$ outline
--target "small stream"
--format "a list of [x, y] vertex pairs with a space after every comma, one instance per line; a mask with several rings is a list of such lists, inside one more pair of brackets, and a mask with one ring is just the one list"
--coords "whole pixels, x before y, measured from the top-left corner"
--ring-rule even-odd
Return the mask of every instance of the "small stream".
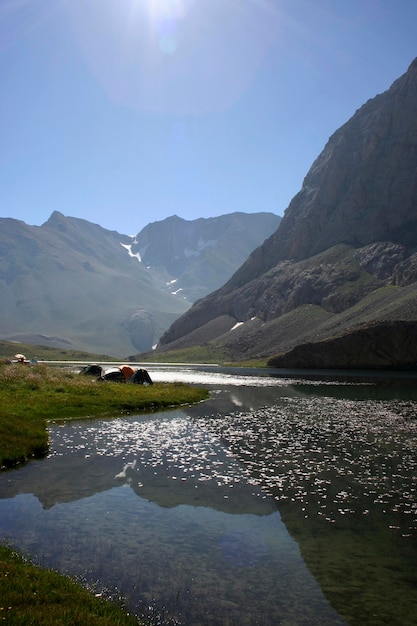
[[417, 393], [413, 378], [326, 376], [318, 379], [305, 372], [304, 377], [266, 370], [155, 367], [148, 368], [154, 382], [179, 380], [211, 388], [210, 401], [162, 413], [50, 424], [50, 453], [46, 458], [0, 474], [0, 536], [44, 566], [55, 568], [79, 579], [99, 593], [122, 602], [130, 610], [147, 615], [154, 624], [180, 624], [195, 626], [386, 624], [417, 624], [417, 453]]

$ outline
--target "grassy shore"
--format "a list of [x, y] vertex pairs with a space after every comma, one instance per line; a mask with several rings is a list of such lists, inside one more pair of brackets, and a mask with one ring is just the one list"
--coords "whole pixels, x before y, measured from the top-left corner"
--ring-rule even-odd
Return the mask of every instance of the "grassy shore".
[[[208, 394], [206, 390], [182, 384], [155, 384], [149, 386], [108, 382], [101, 383], [89, 377], [76, 374], [66, 370], [39, 365], [31, 366], [2, 363], [0, 367], [0, 465], [3, 469], [34, 457], [39, 457], [47, 453], [48, 445], [47, 420], [64, 420], [103, 416], [115, 416], [154, 411], [197, 402], [207, 398]], [[5, 546], [0, 546], [0, 620], [8, 624], [52, 626], [56, 624], [67, 625], [123, 625], [144, 623], [122, 611], [119, 607], [94, 595], [68, 578], [57, 573], [36, 567]]]
[[34, 625], [45, 626], [72, 626], [76, 625], [101, 626], [130, 626], [147, 623], [134, 615], [130, 615], [114, 603], [99, 597], [73, 580], [54, 571], [35, 566], [7, 546], [0, 546], [0, 621], [10, 626]]
[[0, 467], [7, 467], [33, 457], [39, 457], [46, 453], [48, 447], [47, 420], [74, 419], [99, 416], [115, 416], [166, 409], [170, 407], [198, 402], [208, 397], [206, 390], [179, 383], [146, 385], [126, 384], [111, 382], [101, 383], [88, 376], [81, 376], [68, 370], [42, 365], [29, 366], [17, 364], [0, 364]]

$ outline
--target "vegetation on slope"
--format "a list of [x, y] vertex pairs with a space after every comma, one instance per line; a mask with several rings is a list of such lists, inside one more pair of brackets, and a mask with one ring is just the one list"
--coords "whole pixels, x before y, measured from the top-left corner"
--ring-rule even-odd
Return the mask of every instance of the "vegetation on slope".
[[224, 346], [213, 343], [205, 343], [204, 345], [162, 352], [154, 352], [138, 355], [144, 362], [155, 363], [196, 363], [221, 364], [230, 360], [230, 356]]
[[118, 359], [114, 356], [99, 354], [93, 354], [85, 351], [73, 350], [65, 350], [58, 348], [47, 346], [27, 344], [0, 340], [0, 359], [12, 359], [15, 353], [24, 353], [28, 359], [33, 359], [43, 361], [60, 361], [64, 360], [73, 361], [115, 361]]

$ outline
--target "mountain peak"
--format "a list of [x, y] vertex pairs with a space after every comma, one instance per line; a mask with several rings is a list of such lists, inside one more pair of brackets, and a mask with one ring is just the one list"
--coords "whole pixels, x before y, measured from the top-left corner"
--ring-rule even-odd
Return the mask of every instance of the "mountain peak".
[[46, 225], [53, 226], [62, 222], [62, 221], [66, 219], [66, 217], [60, 212], [56, 210], [52, 212], [52, 213], [48, 219], [43, 225]]
[[[3, 252], [0, 267], [2, 290], [0, 317], [3, 338], [10, 337], [29, 342], [52, 336], [85, 350], [122, 356], [151, 349], [172, 321], [187, 309], [195, 298], [201, 297], [224, 282], [263, 239], [276, 229], [280, 218], [271, 214], [242, 215], [239, 230], [235, 226], [235, 215], [222, 217], [222, 229], [212, 220], [185, 221], [177, 216], [145, 227], [134, 239], [79, 218], [65, 216], [55, 210], [42, 227], [29, 226], [22, 222], [2, 217], [0, 232], [0, 248]], [[143, 256], [144, 263], [136, 262]]]

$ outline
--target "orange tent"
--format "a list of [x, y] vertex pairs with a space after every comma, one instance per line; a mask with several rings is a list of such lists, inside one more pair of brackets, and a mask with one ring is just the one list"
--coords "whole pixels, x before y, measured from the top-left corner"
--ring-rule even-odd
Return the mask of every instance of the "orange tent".
[[126, 380], [128, 381], [135, 372], [133, 368], [129, 366], [123, 366], [120, 368]]

